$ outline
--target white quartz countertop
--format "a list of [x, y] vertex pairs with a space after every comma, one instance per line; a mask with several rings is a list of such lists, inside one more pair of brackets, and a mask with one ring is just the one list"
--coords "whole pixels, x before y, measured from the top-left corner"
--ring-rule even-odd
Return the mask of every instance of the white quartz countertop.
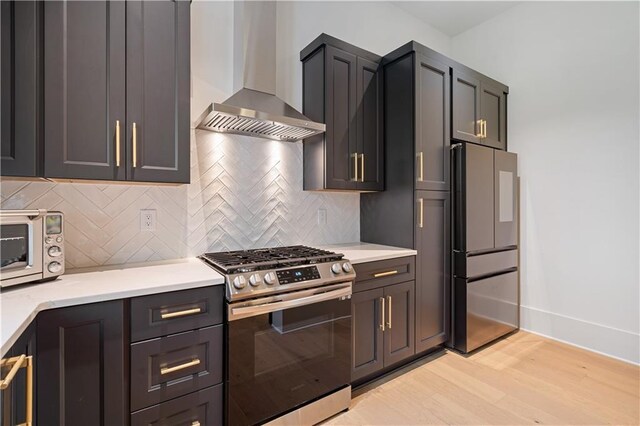
[[224, 284], [224, 277], [198, 259], [193, 258], [158, 263], [149, 265], [125, 266], [87, 272], [70, 273], [50, 282], [6, 289], [0, 295], [0, 342], [1, 348], [0, 357], [4, 355], [40, 311], [48, 309], [126, 298], [192, 288]]
[[418, 253], [416, 250], [368, 243], [360, 242], [355, 243], [339, 244], [334, 245], [320, 246], [319, 248], [344, 254], [345, 258], [349, 260], [354, 264], [376, 261], [401, 257], [410, 256], [414, 256]]

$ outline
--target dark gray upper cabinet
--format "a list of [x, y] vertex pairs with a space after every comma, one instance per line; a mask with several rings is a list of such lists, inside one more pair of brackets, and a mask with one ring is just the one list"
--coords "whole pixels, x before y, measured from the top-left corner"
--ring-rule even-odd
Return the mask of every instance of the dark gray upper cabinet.
[[39, 91], [41, 87], [41, 73], [42, 67], [40, 55], [41, 39], [42, 3], [23, 1], [1, 1], [0, 6], [1, 33], [0, 38], [1, 72], [0, 96], [1, 100], [0, 142], [1, 160], [0, 168], [3, 176], [36, 176], [40, 174], [41, 162], [39, 146], [41, 111], [40, 113]]
[[416, 150], [416, 189], [433, 190], [448, 190], [450, 177], [449, 167], [450, 131], [450, 83], [449, 66], [427, 57], [419, 54], [415, 54], [415, 87], [416, 109], [415, 114]]
[[190, 1], [127, 1], [126, 86], [126, 101], [127, 113], [126, 134], [128, 159], [127, 164], [127, 179], [138, 181], [188, 183], [190, 175], [190, 18]]
[[128, 379], [125, 368], [125, 342], [124, 301], [120, 300], [44, 311], [38, 315], [37, 324], [37, 407], [38, 425], [123, 425], [128, 423]]
[[502, 150], [506, 150], [506, 96], [502, 88], [489, 82], [483, 81], [481, 85], [481, 107], [482, 119], [485, 120], [484, 127], [484, 136], [482, 140], [483, 144]]
[[304, 144], [304, 190], [346, 190], [369, 191], [382, 190], [384, 183], [382, 155], [383, 146], [382, 129], [382, 78], [378, 68], [380, 57], [324, 34], [315, 40], [300, 53], [303, 64], [303, 113], [313, 120], [326, 123], [326, 133], [305, 139]]
[[429, 191], [418, 191], [416, 195], [417, 199], [416, 248], [419, 254], [416, 266], [416, 352], [423, 352], [448, 340], [450, 323], [449, 319], [450, 293], [450, 202], [449, 192]]
[[185, 183], [189, 183], [190, 125], [190, 1], [167, 1], [160, 2], [80, 1], [2, 3], [2, 174], [67, 179]]
[[452, 97], [453, 95], [452, 106], [453, 113], [452, 128], [452, 138], [470, 142], [479, 143], [481, 139], [480, 111], [481, 107], [480, 103], [481, 93], [480, 80], [473, 75], [467, 74], [453, 69]]
[[125, 88], [125, 2], [70, 1], [66, 2], [44, 2], [44, 110], [44, 176], [52, 178], [69, 178], [115, 180], [125, 180], [126, 163], [124, 141], [126, 117]]
[[462, 71], [454, 68], [452, 73], [453, 77], [452, 90], [452, 110], [453, 114], [452, 127], [452, 138], [463, 141], [482, 144], [506, 151], [506, 87], [472, 71]]

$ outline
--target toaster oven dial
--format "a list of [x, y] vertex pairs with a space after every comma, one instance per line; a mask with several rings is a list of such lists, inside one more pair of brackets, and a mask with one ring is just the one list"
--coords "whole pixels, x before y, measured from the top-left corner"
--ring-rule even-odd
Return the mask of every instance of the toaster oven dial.
[[56, 261], [52, 261], [48, 266], [48, 271], [52, 273], [57, 273], [61, 271], [62, 269], [62, 264]]
[[51, 244], [53, 241], [53, 237], [46, 237], [45, 241], [47, 245], [48, 244]]
[[48, 249], [48, 255], [51, 257], [57, 257], [61, 255], [62, 253], [62, 249], [58, 246], [54, 246], [56, 245], [52, 246]]

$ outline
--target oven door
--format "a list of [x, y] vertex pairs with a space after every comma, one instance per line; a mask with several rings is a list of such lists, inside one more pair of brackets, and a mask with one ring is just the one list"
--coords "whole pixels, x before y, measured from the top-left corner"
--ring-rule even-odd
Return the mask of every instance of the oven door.
[[30, 276], [38, 276], [42, 274], [43, 263], [42, 254], [42, 217], [32, 219], [26, 215], [9, 215], [5, 213], [0, 218], [0, 253], [1, 257], [0, 270], [2, 278], [2, 285], [15, 281], [28, 281]]
[[263, 423], [342, 388], [350, 384], [351, 342], [351, 283], [342, 283], [316, 289], [304, 290], [242, 303], [228, 304], [227, 341], [227, 417], [229, 425], [250, 425]]

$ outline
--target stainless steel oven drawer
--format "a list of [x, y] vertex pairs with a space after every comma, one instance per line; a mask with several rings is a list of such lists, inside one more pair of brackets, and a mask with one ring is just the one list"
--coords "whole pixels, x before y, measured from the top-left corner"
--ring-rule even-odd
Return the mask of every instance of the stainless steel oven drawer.
[[221, 383], [223, 379], [223, 325], [215, 326], [132, 344], [131, 349], [131, 410], [134, 411], [211, 386]]

